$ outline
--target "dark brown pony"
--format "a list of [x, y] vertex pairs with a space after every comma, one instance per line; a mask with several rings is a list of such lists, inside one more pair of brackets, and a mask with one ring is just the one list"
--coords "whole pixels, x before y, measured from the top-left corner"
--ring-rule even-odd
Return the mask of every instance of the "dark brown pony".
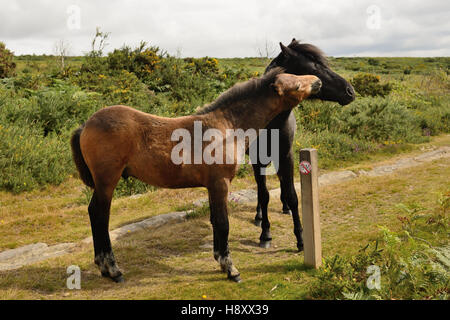
[[176, 118], [165, 118], [141, 112], [126, 106], [112, 106], [100, 110], [90, 117], [85, 124], [74, 132], [71, 141], [73, 156], [81, 178], [86, 185], [95, 190], [88, 208], [93, 237], [95, 260], [103, 276], [109, 277], [118, 283], [124, 280], [116, 263], [111, 246], [108, 229], [111, 201], [115, 187], [122, 175], [131, 176], [152, 185], [168, 188], [207, 187], [209, 193], [210, 217], [213, 228], [214, 256], [229, 279], [240, 282], [240, 274], [233, 265], [229, 254], [228, 243], [229, 228], [227, 203], [228, 189], [238, 167], [236, 160], [231, 164], [175, 164], [172, 160], [171, 153], [178, 142], [171, 139], [174, 130], [182, 129], [194, 136], [194, 122], [199, 120], [205, 130], [212, 128], [222, 132], [225, 138], [227, 129], [262, 129], [279, 113], [293, 108], [302, 100], [320, 91], [321, 81], [316, 76], [299, 76], [283, 73], [283, 69], [277, 68], [258, 79], [255, 79], [236, 85], [224, 93], [200, 114]]

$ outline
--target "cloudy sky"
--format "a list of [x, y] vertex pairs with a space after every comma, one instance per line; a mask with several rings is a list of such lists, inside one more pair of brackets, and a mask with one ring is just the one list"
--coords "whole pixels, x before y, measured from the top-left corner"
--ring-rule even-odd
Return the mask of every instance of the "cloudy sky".
[[111, 33], [107, 51], [125, 45], [136, 46], [142, 39], [171, 53], [183, 56], [243, 57], [258, 56], [260, 52], [279, 53], [278, 42], [289, 43], [292, 38], [315, 44], [331, 56], [450, 56], [450, 0], [349, 0], [345, 1], [333, 0], [222, 0], [71, 0], [0, 0], [0, 39], [16, 54], [53, 54], [55, 42], [63, 39], [70, 44], [70, 55], [80, 55], [88, 51], [97, 26], [103, 31]]

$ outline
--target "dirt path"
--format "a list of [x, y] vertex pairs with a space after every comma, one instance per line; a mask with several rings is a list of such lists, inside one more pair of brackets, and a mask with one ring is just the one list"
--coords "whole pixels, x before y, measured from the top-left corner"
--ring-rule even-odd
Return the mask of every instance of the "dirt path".
[[[380, 176], [390, 174], [400, 169], [410, 168], [419, 166], [423, 166], [428, 162], [439, 159], [450, 157], [450, 147], [444, 146], [432, 151], [428, 151], [416, 156], [403, 157], [399, 160], [373, 164], [371, 170], [345, 170], [330, 172], [319, 176], [319, 183], [321, 187], [355, 179], [364, 176]], [[92, 243], [92, 238], [88, 237], [79, 243], [63, 243], [50, 246], [44, 243], [37, 243], [13, 249], [0, 252], [0, 271], [5, 270], [13, 270], [18, 269], [25, 265], [29, 265], [41, 261], [71, 253], [81, 246]], [[124, 235], [136, 232], [145, 229], [155, 229], [167, 224], [172, 224], [185, 221], [190, 211], [180, 211], [160, 215], [120, 227], [110, 232], [112, 242]], [[257, 201], [257, 192], [251, 188], [230, 193], [229, 200], [238, 204], [248, 204]], [[270, 190], [270, 197], [279, 198], [280, 192], [280, 188]], [[202, 206], [208, 199], [200, 199], [194, 202], [194, 207]], [[296, 188], [301, 188], [297, 182]]]

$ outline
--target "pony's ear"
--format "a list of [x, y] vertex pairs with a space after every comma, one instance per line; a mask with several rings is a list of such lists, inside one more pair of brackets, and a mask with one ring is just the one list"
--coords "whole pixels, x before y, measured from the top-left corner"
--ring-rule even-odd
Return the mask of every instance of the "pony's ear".
[[281, 96], [284, 94], [281, 84], [278, 82], [274, 82], [276, 83], [272, 83], [271, 86], [278, 95]]
[[292, 50], [289, 48], [285, 46], [280, 42], [280, 44], [279, 42], [281, 50], [283, 54], [283, 55], [287, 56], [292, 55]]

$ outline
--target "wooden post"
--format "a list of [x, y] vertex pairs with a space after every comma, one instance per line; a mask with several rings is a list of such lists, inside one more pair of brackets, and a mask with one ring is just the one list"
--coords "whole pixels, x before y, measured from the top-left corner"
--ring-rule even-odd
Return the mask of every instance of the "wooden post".
[[304, 260], [305, 264], [317, 268], [321, 266], [322, 262], [322, 252], [321, 241], [320, 220], [319, 197], [318, 172], [318, 154], [316, 149], [301, 149], [300, 154], [301, 196], [302, 215], [303, 225], [304, 255]]

